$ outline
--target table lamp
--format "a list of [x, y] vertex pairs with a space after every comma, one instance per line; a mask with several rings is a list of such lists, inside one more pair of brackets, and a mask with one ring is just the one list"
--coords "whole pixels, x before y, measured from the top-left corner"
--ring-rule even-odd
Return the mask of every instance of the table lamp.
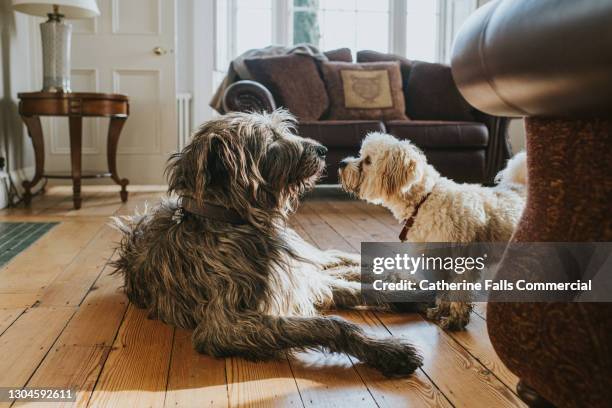
[[40, 24], [41, 30], [43, 61], [43, 92], [62, 92], [67, 93], [71, 92], [70, 85], [70, 54], [72, 25], [64, 22], [64, 18], [72, 19], [89, 18], [101, 15], [95, 0], [12, 0], [14, 9], [23, 13], [37, 16], [48, 17], [47, 21]]

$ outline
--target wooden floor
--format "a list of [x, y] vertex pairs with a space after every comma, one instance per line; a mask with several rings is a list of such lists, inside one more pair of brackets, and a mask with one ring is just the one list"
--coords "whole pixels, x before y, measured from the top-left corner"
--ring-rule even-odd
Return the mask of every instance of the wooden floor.
[[[146, 201], [155, 202], [162, 193], [159, 189], [133, 188], [128, 203], [121, 204], [116, 188], [94, 187], [84, 189], [83, 209], [73, 211], [67, 187], [53, 187], [42, 197], [35, 199], [31, 209], [0, 210], [0, 221], [57, 221], [61, 222], [28, 249], [14, 258], [0, 270], [0, 387], [70, 387], [78, 390], [77, 406], [103, 407], [161, 407], [244, 406], [313, 407], [325, 406], [348, 407], [498, 407], [523, 406], [514, 392], [517, 378], [500, 363], [487, 337], [484, 308], [479, 307], [466, 332], [448, 333], [416, 314], [390, 314], [367, 312], [344, 312], [340, 314], [376, 334], [404, 336], [417, 344], [425, 357], [425, 365], [409, 379], [386, 379], [377, 372], [344, 355], [327, 355], [311, 352], [277, 361], [255, 364], [238, 358], [216, 359], [199, 355], [192, 350], [189, 333], [146, 318], [145, 313], [131, 306], [119, 290], [120, 280], [109, 275], [107, 263], [113, 256], [118, 234], [107, 226], [108, 215], [128, 214]], [[301, 235], [319, 247], [358, 251], [361, 241], [397, 241], [398, 225], [385, 210], [358, 202], [327, 199], [310, 199], [302, 205], [292, 224]], [[37, 402], [34, 407], [48, 406]]]

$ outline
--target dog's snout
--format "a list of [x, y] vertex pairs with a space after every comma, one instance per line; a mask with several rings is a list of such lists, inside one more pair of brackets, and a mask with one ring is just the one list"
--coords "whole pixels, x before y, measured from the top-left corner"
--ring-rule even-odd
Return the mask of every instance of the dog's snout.
[[328, 150], [325, 146], [319, 145], [315, 147], [315, 149], [318, 156], [321, 157], [325, 157], [328, 151]]
[[346, 160], [342, 160], [339, 164], [339, 168], [341, 169], [345, 168], [348, 164], [348, 161]]

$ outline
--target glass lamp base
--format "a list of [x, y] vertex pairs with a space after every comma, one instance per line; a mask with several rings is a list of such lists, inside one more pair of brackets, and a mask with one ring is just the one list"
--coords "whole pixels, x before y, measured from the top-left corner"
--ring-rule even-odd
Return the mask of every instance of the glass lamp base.
[[41, 32], [43, 59], [43, 92], [60, 92], [67, 93], [71, 92], [70, 85], [70, 53], [72, 26], [63, 22], [60, 18], [54, 18], [50, 15], [49, 20], [40, 24]]
[[72, 91], [70, 87], [70, 81], [69, 81], [65, 84], [62, 86], [50, 85], [55, 81], [51, 80], [47, 81], [48, 80], [44, 80], [43, 87], [41, 91], [41, 92], [52, 93], [71, 93]]

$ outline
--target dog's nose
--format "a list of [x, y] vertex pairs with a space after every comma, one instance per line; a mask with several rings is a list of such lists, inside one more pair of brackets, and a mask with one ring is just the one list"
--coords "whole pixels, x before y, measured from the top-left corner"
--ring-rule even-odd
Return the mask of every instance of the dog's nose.
[[348, 164], [348, 161], [344, 160], [342, 160], [339, 164], [339, 168], [341, 169], [345, 168]]
[[316, 152], [319, 157], [325, 157], [328, 151], [328, 149], [324, 146], [320, 145], [316, 147]]

